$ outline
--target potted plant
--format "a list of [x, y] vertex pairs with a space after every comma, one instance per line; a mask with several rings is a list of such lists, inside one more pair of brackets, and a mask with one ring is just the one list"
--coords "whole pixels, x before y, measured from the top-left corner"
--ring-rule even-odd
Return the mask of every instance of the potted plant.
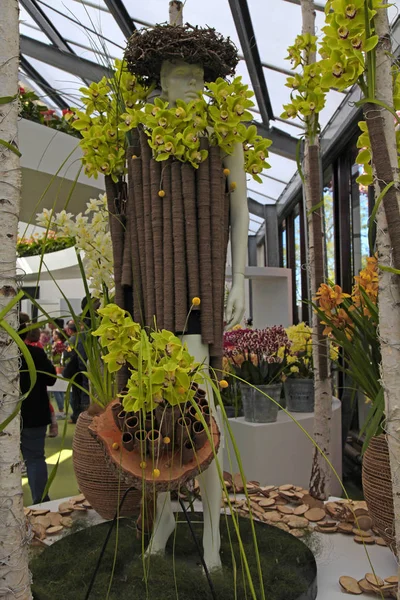
[[[284, 389], [285, 393], [286, 407], [290, 412], [313, 412], [314, 408], [314, 389], [313, 366], [312, 339], [312, 329], [303, 322], [285, 329], [292, 346], [286, 353], [287, 368], [285, 372]], [[282, 356], [286, 349], [282, 348], [280, 352]]]
[[[245, 420], [249, 422], [260, 423], [276, 422], [282, 389], [282, 375], [286, 366], [286, 352], [291, 345], [283, 326], [275, 326], [264, 330], [238, 329], [224, 333], [224, 354], [229, 361], [236, 376], [240, 382], [240, 386]], [[283, 354], [280, 348], [284, 348]]]
[[338, 365], [348, 376], [358, 391], [362, 392], [370, 401], [371, 407], [360, 433], [365, 435], [363, 446], [363, 490], [374, 525], [395, 553], [394, 517], [392, 485], [388, 447], [383, 427], [384, 417], [384, 397], [380, 374], [381, 358], [378, 331], [379, 326], [378, 299], [378, 267], [376, 257], [368, 257], [366, 266], [355, 278], [355, 283], [351, 295], [343, 293], [339, 285], [322, 284], [318, 291], [314, 307], [325, 327], [324, 333], [329, 336], [339, 348]]

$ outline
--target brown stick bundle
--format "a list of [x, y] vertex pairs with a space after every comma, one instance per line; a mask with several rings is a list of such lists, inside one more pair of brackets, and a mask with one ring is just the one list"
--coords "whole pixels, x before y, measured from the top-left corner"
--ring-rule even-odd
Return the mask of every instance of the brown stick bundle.
[[163, 323], [164, 301], [163, 278], [163, 255], [162, 251], [163, 241], [163, 198], [159, 197], [158, 193], [161, 188], [161, 164], [153, 159], [150, 164], [151, 196], [152, 235], [154, 259], [154, 293], [155, 291], [156, 320], [158, 328]]
[[198, 243], [197, 215], [196, 204], [196, 175], [195, 171], [191, 165], [183, 163], [181, 167], [183, 197], [184, 205], [184, 211], [186, 238], [186, 251], [188, 275], [188, 292], [189, 300], [200, 296], [199, 262]]
[[142, 270], [141, 259], [144, 266], [144, 260], [141, 256], [140, 247], [140, 237], [143, 237], [143, 227], [139, 233], [138, 224], [138, 211], [141, 215], [141, 223], [143, 219], [143, 216], [141, 191], [138, 186], [137, 177], [141, 178], [141, 160], [138, 158], [130, 158], [136, 155], [134, 151], [136, 149], [132, 147], [128, 149], [128, 183], [129, 200], [127, 208], [127, 230], [129, 237], [125, 246], [128, 246], [131, 263], [132, 286], [133, 300], [133, 315], [136, 322], [144, 323], [144, 302], [142, 284]]
[[145, 321], [148, 326], [153, 326], [156, 307], [155, 306], [155, 296], [153, 283], [154, 281], [154, 258], [152, 234], [151, 196], [150, 169], [150, 162], [152, 157], [150, 148], [148, 144], [146, 135], [141, 131], [142, 178], [143, 202], [144, 232], [144, 250], [142, 246], [142, 254], [145, 254], [146, 273], [145, 278], [147, 282], [146, 289], [146, 293], [144, 297], [145, 309]]
[[121, 283], [125, 232], [125, 216], [121, 214], [121, 193], [122, 195], [121, 185], [114, 182], [110, 176], [105, 176], [105, 184], [107, 199], [107, 204], [109, 215], [109, 223], [112, 242], [114, 263], [115, 298], [116, 304], [124, 309], [123, 294]]
[[187, 281], [186, 248], [185, 250], [185, 235], [184, 214], [180, 163], [176, 161], [171, 163], [171, 178], [172, 212], [173, 242], [174, 260], [175, 303], [175, 331], [180, 332], [184, 330], [186, 320], [188, 312]]
[[213, 242], [211, 235], [211, 220], [210, 207], [211, 203], [210, 192], [210, 161], [206, 159], [199, 167], [197, 174], [197, 198], [198, 220], [199, 246], [200, 285], [201, 289], [201, 313], [202, 335], [203, 343], [214, 344], [214, 327], [212, 294], [213, 290], [211, 245], [210, 240]]
[[174, 311], [175, 301], [174, 278], [174, 263], [172, 220], [172, 203], [171, 180], [171, 165], [167, 164], [163, 170], [163, 187], [165, 194], [162, 205], [163, 211], [163, 268], [164, 286], [163, 284], [164, 297], [163, 324], [159, 324], [168, 330], [174, 331]]

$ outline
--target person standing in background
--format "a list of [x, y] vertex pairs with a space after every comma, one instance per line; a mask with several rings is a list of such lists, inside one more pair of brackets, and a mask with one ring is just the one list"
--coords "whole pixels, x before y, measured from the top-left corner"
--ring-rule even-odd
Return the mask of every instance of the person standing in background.
[[[32, 495], [33, 505], [50, 499], [47, 494], [43, 499], [43, 494], [46, 487], [48, 477], [45, 459], [45, 441], [47, 428], [51, 421], [50, 407], [47, 386], [54, 385], [56, 378], [56, 370], [41, 347], [26, 345], [31, 355], [37, 372], [37, 378], [33, 388], [22, 403], [21, 412], [22, 429], [21, 434], [21, 451], [26, 464], [28, 480]], [[27, 394], [31, 384], [31, 380], [28, 367], [25, 359], [22, 355], [20, 370], [20, 388], [22, 394]], [[29, 315], [20, 312], [20, 332], [29, 324]], [[21, 339], [25, 341], [27, 333], [20, 333]]]

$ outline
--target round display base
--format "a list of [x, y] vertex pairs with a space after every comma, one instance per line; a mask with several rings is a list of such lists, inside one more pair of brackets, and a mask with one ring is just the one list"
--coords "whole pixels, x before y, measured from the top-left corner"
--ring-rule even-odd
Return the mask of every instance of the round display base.
[[[154, 556], [144, 562], [142, 558], [142, 540], [136, 538], [136, 523], [130, 519], [120, 519], [117, 538], [115, 529], [110, 539], [90, 596], [90, 600], [119, 600], [123, 599], [136, 600], [211, 600], [212, 596], [201, 566], [194, 542], [183, 514], [179, 514], [175, 540], [172, 534], [164, 557]], [[71, 534], [47, 548], [32, 560], [30, 566], [33, 576], [33, 593], [35, 600], [53, 600], [58, 597], [67, 600], [83, 600], [111, 523], [104, 523]], [[313, 554], [305, 544], [290, 534], [271, 526], [255, 522], [255, 526], [265, 597], [269, 600], [313, 600], [317, 597], [316, 566]], [[240, 556], [239, 548], [231, 517], [221, 516], [221, 548], [222, 570], [212, 574], [217, 600], [252, 599], [249, 585], [243, 570], [243, 562]], [[240, 532], [254, 587], [257, 600], [261, 599], [260, 582], [250, 520], [239, 518]], [[202, 513], [190, 513], [196, 535], [201, 545], [202, 531]], [[110, 590], [107, 594], [112, 575], [116, 538], [118, 542], [115, 566]], [[233, 556], [236, 563], [236, 578], [233, 566]], [[144, 567], [147, 574], [147, 583], [144, 574]]]

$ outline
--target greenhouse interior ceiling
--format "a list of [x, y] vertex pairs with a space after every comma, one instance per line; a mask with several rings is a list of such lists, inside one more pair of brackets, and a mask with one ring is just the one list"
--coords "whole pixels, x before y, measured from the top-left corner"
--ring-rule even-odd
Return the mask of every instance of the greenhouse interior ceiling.
[[[285, 85], [291, 65], [287, 58], [287, 50], [301, 30], [301, 13], [299, 0], [187, 0], [184, 5], [183, 21], [198, 26], [211, 26], [224, 35], [230, 37], [239, 49], [240, 57], [237, 73], [254, 90], [254, 121], [260, 133], [272, 140], [269, 163], [272, 167], [263, 175], [261, 184], [251, 181], [248, 186], [251, 217], [250, 231], [256, 232], [265, 219], [261, 205], [278, 204], [278, 208], [286, 203], [300, 183], [296, 160], [303, 131], [302, 123], [298, 119], [282, 120], [283, 105], [289, 101], [290, 91]], [[20, 23], [21, 45], [20, 78], [22, 82], [30, 86], [48, 107], [61, 111], [67, 108], [80, 106], [80, 88], [108, 73], [114, 59], [122, 57], [128, 37], [137, 29], [168, 21], [168, 0], [148, 0], [141, 2], [121, 0], [20, 0]], [[334, 91], [328, 92], [325, 109], [321, 112], [322, 152], [326, 151], [338, 132], [334, 122], [336, 116], [341, 109], [341, 125], [345, 124], [345, 111], [354, 110], [354, 102], [358, 99], [353, 89], [345, 92]], [[398, 12], [396, 4], [388, 9], [392, 26], [394, 50], [399, 47]], [[315, 2], [317, 34], [321, 32], [326, 2]], [[330, 126], [335, 135], [328, 131]]]

